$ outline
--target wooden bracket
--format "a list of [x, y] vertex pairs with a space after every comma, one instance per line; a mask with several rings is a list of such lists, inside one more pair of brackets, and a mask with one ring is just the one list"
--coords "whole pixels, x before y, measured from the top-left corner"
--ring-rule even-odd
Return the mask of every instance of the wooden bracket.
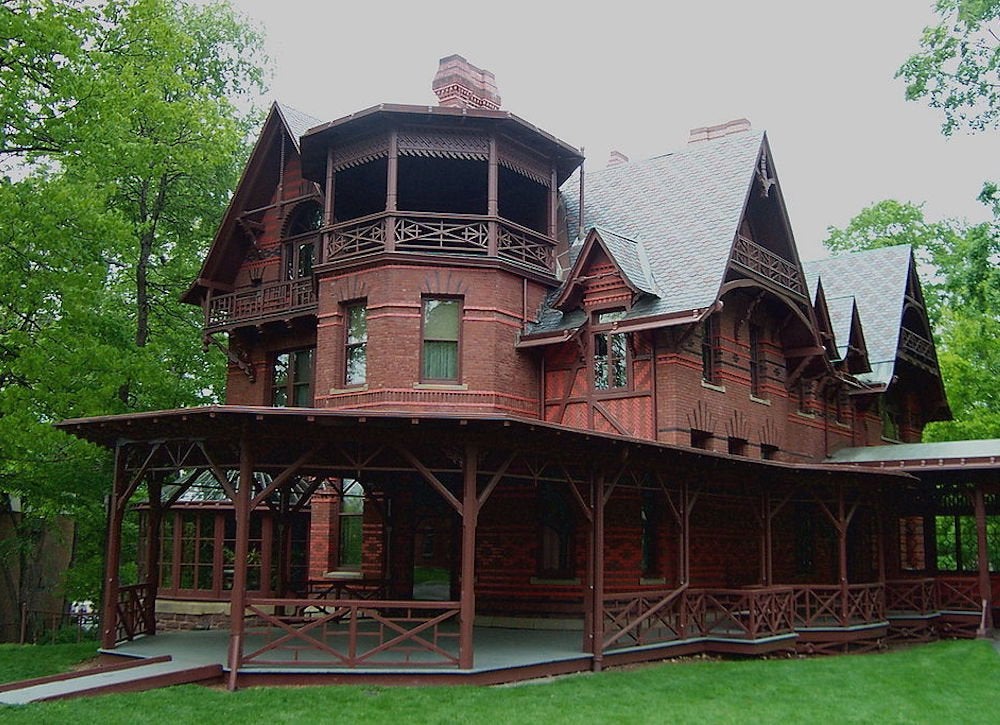
[[203, 338], [203, 344], [206, 350], [210, 343], [214, 345], [225, 354], [229, 363], [235, 366], [245, 374], [251, 383], [256, 383], [256, 373], [254, 365], [250, 358], [249, 353], [244, 349], [230, 336], [229, 346], [224, 345], [216, 339], [214, 335], [210, 333], [206, 333]]

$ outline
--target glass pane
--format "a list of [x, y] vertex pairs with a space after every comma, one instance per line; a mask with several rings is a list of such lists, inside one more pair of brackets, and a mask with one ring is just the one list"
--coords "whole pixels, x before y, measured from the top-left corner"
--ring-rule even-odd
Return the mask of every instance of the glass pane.
[[457, 380], [457, 355], [458, 349], [457, 342], [448, 342], [426, 341], [424, 345], [423, 378], [427, 380]]
[[594, 378], [595, 388], [600, 390], [607, 389], [609, 385], [608, 372], [608, 360], [607, 337], [605, 333], [594, 335]]
[[293, 376], [296, 383], [305, 383], [312, 380], [312, 369], [313, 349], [308, 349], [295, 352]]
[[457, 341], [459, 328], [459, 301], [454, 299], [426, 299], [424, 303], [424, 340], [440, 340]]
[[287, 385], [290, 361], [290, 355], [287, 353], [276, 355], [272, 375], [272, 384], [275, 391], [275, 400], [278, 401], [278, 390], [283, 388]]
[[341, 567], [359, 568], [361, 564], [362, 517], [357, 515], [342, 516], [340, 520], [340, 548], [339, 563]]
[[597, 314], [597, 323], [600, 324], [615, 322], [623, 319], [625, 315], [625, 310], [616, 310], [614, 311], [602, 312]]
[[198, 575], [197, 588], [201, 590], [211, 590], [213, 587], [213, 571], [211, 566], [202, 566], [198, 568]]
[[613, 334], [610, 336], [614, 365], [612, 387], [626, 387], [628, 383], [627, 372], [627, 347], [626, 336], [623, 334]]
[[348, 329], [347, 342], [352, 345], [366, 342], [367, 338], [367, 313], [365, 305], [352, 305], [348, 310]]
[[347, 348], [346, 381], [347, 385], [354, 385], [366, 382], [366, 346], [362, 344], [353, 346]]
[[161, 562], [160, 573], [160, 586], [166, 588], [172, 588], [173, 586], [172, 578], [173, 570], [173, 565], [169, 562]]
[[297, 407], [310, 407], [312, 403], [311, 384], [307, 383], [297, 384], [294, 389], [294, 393], [295, 399], [293, 404]]
[[190, 589], [194, 588], [194, 566], [183, 566], [181, 567], [179, 588], [184, 589]]
[[286, 388], [275, 388], [272, 403], [274, 407], [286, 407], [288, 403], [287, 392]]
[[307, 243], [300, 244], [298, 248], [298, 265], [297, 270], [299, 278], [307, 277], [312, 274], [314, 259], [314, 245], [311, 241]]
[[199, 563], [206, 564], [212, 564], [214, 556], [214, 540], [210, 539], [202, 539], [199, 544], [198, 559]]

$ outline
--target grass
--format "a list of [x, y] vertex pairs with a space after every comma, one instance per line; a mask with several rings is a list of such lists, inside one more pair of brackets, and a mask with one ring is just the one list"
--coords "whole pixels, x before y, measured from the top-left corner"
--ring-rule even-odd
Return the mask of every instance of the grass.
[[96, 641], [83, 641], [78, 643], [49, 645], [26, 645], [0, 644], [0, 683], [4, 683], [43, 676], [69, 670], [75, 665], [96, 655], [97, 645]]
[[[232, 693], [216, 688], [185, 686], [146, 692], [13, 707], [0, 707], [0, 721], [7, 723], [134, 723], [139, 712], [144, 723], [177, 723], [223, 721], [246, 723], [288, 723], [330, 721], [441, 723], [559, 723], [701, 721], [716, 723], [832, 722], [897, 723], [996, 723], [996, 683], [1000, 677], [1000, 657], [988, 641], [946, 641], [899, 650], [886, 654], [803, 659], [743, 660], [720, 661], [693, 659], [503, 687], [455, 687], [389, 688], [358, 686], [288, 688], [253, 688]], [[9, 671], [7, 661], [23, 658], [16, 648], [0, 648], [0, 671]]]

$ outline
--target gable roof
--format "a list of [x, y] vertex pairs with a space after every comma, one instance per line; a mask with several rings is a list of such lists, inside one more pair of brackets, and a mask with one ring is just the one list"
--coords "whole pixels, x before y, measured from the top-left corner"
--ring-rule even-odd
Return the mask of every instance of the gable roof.
[[[807, 284], [813, 296], [820, 278], [833, 316], [832, 301], [842, 298], [853, 298], [865, 330], [865, 337], [871, 372], [858, 375], [859, 379], [872, 384], [889, 385], [894, 373], [908, 279], [911, 271], [912, 253], [909, 245], [896, 246], [843, 254], [821, 260], [804, 263]], [[850, 336], [850, 318], [845, 315], [848, 327], [841, 328], [834, 322], [838, 348], [847, 344]], [[839, 329], [845, 329], [842, 338]]]
[[262, 194], [269, 195], [273, 190], [270, 185], [262, 184], [261, 178], [276, 140], [281, 132], [289, 137], [298, 151], [300, 136], [309, 128], [318, 124], [318, 120], [292, 107], [274, 102], [263, 125], [215, 235], [212, 244], [195, 281], [182, 297], [182, 301], [199, 305], [206, 289], [221, 274], [234, 274], [244, 249], [234, 250], [232, 240], [239, 216], [245, 209], [262, 205]]
[[[758, 158], [767, 141], [764, 132], [748, 130], [717, 139], [690, 144], [679, 151], [643, 161], [624, 164], [585, 174], [583, 229], [599, 228], [603, 236], [612, 234], [632, 242], [638, 258], [647, 260], [649, 280], [657, 299], [648, 301], [646, 315], [666, 315], [707, 307], [715, 302], [729, 262], [732, 244], [742, 218]], [[579, 222], [578, 175], [565, 182], [562, 195], [568, 225]], [[623, 268], [630, 263], [617, 260]]]

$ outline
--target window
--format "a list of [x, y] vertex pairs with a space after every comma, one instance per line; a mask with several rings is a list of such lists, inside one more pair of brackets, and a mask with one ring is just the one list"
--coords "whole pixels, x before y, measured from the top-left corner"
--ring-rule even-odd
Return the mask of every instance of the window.
[[272, 371], [272, 405], [276, 407], [310, 407], [312, 403], [312, 385], [314, 348], [281, 353], [276, 355]]
[[422, 372], [421, 379], [427, 381], [444, 381], [457, 382], [459, 378], [459, 351], [461, 308], [461, 300], [454, 298], [424, 298], [423, 303], [422, 326]]
[[690, 430], [691, 440], [691, 447], [699, 449], [707, 450], [709, 449], [712, 436], [711, 432], [694, 429]]
[[746, 454], [747, 442], [745, 439], [736, 437], [728, 437], [728, 446], [727, 450], [730, 455], [745, 456]]
[[346, 327], [345, 340], [345, 382], [346, 386], [360, 385], [366, 382], [367, 313], [365, 302], [348, 305], [345, 310], [345, 323]]
[[603, 390], [627, 388], [629, 383], [628, 368], [628, 350], [626, 334], [614, 331], [615, 324], [624, 317], [624, 309], [597, 313], [594, 318], [594, 355], [593, 364], [594, 384], [595, 390]]
[[364, 508], [364, 489], [358, 481], [350, 479], [344, 479], [341, 484], [341, 494], [339, 514], [339, 529], [338, 568], [357, 570], [361, 569], [362, 557], [363, 514]]
[[775, 445], [762, 443], [760, 446], [761, 458], [763, 460], [775, 460], [780, 447]]
[[702, 376], [704, 381], [710, 384], [718, 384], [719, 349], [719, 329], [717, 317], [713, 315], [704, 320], [702, 332]]
[[759, 398], [763, 398], [763, 381], [765, 374], [764, 356], [761, 341], [761, 329], [759, 325], [749, 324], [749, 363], [750, 385], [750, 394], [754, 397]]
[[539, 576], [553, 578], [571, 578], [573, 574], [573, 565], [572, 546], [574, 522], [570, 505], [561, 491], [551, 484], [543, 483], [539, 489], [540, 521], [541, 525], [539, 567]]
[[317, 202], [306, 202], [296, 207], [286, 229], [286, 236], [292, 240], [285, 244], [284, 255], [284, 272], [286, 280], [293, 280], [308, 277], [312, 274], [312, 270], [315, 259], [315, 236], [302, 239], [296, 238], [321, 229], [323, 222], [323, 210]]

